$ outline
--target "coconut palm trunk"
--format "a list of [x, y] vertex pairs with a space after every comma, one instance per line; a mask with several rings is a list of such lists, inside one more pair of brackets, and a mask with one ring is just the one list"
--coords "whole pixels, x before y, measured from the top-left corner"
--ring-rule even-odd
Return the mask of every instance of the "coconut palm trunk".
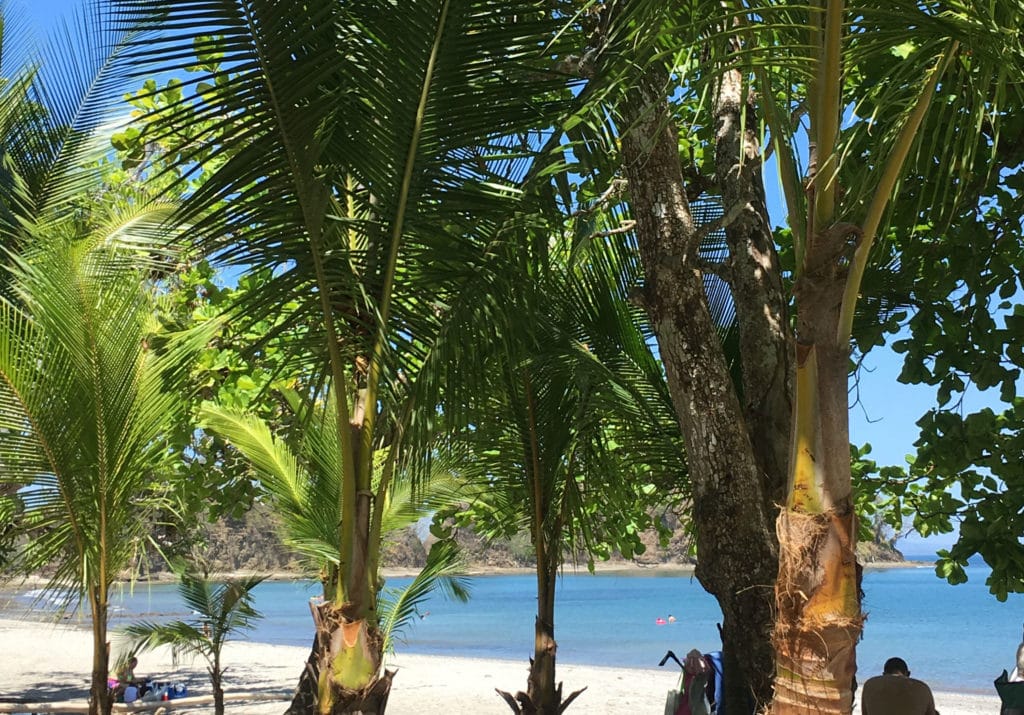
[[[851, 686], [856, 670], [855, 649], [863, 624], [855, 549], [857, 522], [851, 495], [847, 396], [849, 351], [824, 342], [819, 344], [801, 342], [797, 349], [796, 384], [792, 463], [794, 468], [788, 498], [777, 524], [780, 547], [780, 565], [776, 591], [778, 608], [774, 636], [777, 669], [773, 713], [851, 712], [853, 695]], [[835, 335], [842, 284], [833, 282], [831, 300], [826, 295], [809, 296], [798, 289], [798, 296], [808, 302], [801, 314], [801, 337], [812, 335], [815, 325], [825, 325], [829, 337]], [[815, 301], [832, 306], [832, 316], [816, 316]], [[809, 326], [802, 322], [811, 314]]]
[[553, 714], [561, 712], [562, 700], [560, 683], [556, 688], [556, 662], [557, 644], [555, 638], [555, 595], [557, 572], [557, 565], [550, 563], [550, 559], [546, 559], [543, 567], [537, 566], [537, 615], [535, 621], [535, 634], [534, 655], [531, 661], [527, 693], [531, 701], [536, 707], [536, 713]]
[[858, 214], [854, 207], [846, 204], [839, 182], [841, 160], [839, 142], [843, 105], [842, 49], [846, 8], [843, 0], [827, 0], [821, 4], [820, 26], [815, 21], [810, 30], [811, 41], [821, 49], [809, 95], [811, 152], [806, 180], [806, 229], [796, 231], [797, 278], [793, 289], [797, 311], [797, 344], [795, 390], [788, 496], [776, 526], [780, 544], [779, 576], [776, 584], [777, 616], [775, 632], [776, 672], [773, 714], [851, 713], [856, 662], [855, 648], [862, 631], [859, 570], [855, 555], [858, 521], [853, 506], [849, 448], [849, 356], [854, 314], [870, 249], [941, 77], [958, 48], [957, 42], [946, 42], [910, 103], [887, 155], [879, 161], [882, 171], [861, 223], [846, 223], [839, 218]]
[[93, 661], [90, 681], [89, 698], [89, 715], [111, 715], [113, 702], [112, 693], [108, 686], [110, 650], [110, 645], [107, 639], [107, 614], [106, 593], [100, 594], [100, 588], [90, 590], [90, 608], [93, 625]]
[[217, 650], [212, 666], [207, 670], [210, 676], [211, 686], [213, 691], [214, 701], [215, 715], [224, 715], [224, 694], [222, 678], [222, 671], [220, 663], [220, 654]]

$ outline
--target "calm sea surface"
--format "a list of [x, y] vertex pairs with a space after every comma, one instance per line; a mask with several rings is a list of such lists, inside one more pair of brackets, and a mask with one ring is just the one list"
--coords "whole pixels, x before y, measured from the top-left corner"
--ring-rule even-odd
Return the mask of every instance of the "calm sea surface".
[[[866, 573], [864, 584], [868, 622], [857, 654], [861, 680], [879, 672], [885, 659], [896, 654], [907, 660], [914, 674], [941, 690], [992, 693], [992, 679], [1012, 666], [1024, 619], [1024, 598], [1012, 596], [1006, 604], [997, 602], [984, 585], [985, 567], [969, 567], [969, 583], [954, 587], [938, 579], [929, 565]], [[715, 601], [690, 576], [658, 573], [631, 574], [566, 575], [560, 582], [556, 626], [560, 662], [625, 667], [655, 667], [668, 648], [681, 656], [693, 647], [706, 652], [720, 647], [716, 626], [721, 617]], [[535, 578], [529, 574], [473, 577], [471, 602], [463, 604], [434, 597], [420, 609], [430, 614], [413, 625], [398, 645], [398, 652], [522, 660], [532, 656]], [[318, 592], [311, 582], [262, 583], [256, 590], [256, 606], [265, 616], [249, 637], [254, 641], [308, 647], [313, 636], [307, 600]], [[188, 617], [172, 585], [141, 586], [118, 597], [112, 627], [137, 618]], [[675, 615], [677, 622], [658, 626], [656, 618]], [[390, 579], [388, 586], [404, 586], [409, 579]]]

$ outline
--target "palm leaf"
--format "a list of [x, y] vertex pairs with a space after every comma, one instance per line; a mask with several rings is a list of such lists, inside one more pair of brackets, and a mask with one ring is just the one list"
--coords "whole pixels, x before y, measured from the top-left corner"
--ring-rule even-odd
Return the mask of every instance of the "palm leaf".
[[468, 584], [462, 574], [464, 565], [457, 547], [452, 541], [442, 540], [435, 543], [430, 550], [426, 564], [406, 588], [395, 591], [386, 591], [380, 602], [383, 615], [382, 629], [385, 639], [385, 651], [393, 651], [395, 640], [419, 618], [419, 608], [434, 591], [441, 590], [448, 598], [466, 602], [470, 594]]

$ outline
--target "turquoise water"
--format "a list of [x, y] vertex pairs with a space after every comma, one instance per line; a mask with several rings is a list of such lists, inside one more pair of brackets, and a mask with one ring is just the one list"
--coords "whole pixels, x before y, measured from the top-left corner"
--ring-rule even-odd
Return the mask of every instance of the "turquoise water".
[[[879, 672], [885, 659], [896, 654], [907, 660], [914, 674], [941, 690], [992, 693], [992, 680], [1005, 668], [1011, 668], [1024, 619], [1024, 599], [1012, 596], [1007, 603], [997, 603], [984, 586], [985, 567], [969, 567], [969, 583], [954, 587], [937, 579], [931, 566], [867, 572], [864, 583], [868, 621], [857, 653], [861, 680]], [[560, 582], [556, 628], [560, 662], [623, 667], [655, 667], [668, 648], [681, 655], [693, 647], [706, 652], [720, 648], [716, 626], [721, 617], [716, 603], [689, 575], [659, 573], [567, 575]], [[525, 663], [532, 653], [535, 578], [527, 574], [473, 577], [471, 602], [463, 604], [434, 597], [420, 609], [430, 614], [414, 624], [397, 647], [400, 652], [520, 660]], [[265, 616], [251, 636], [254, 641], [308, 647], [313, 635], [307, 602], [318, 590], [308, 582], [283, 581], [262, 583], [256, 590], [256, 606]], [[141, 617], [187, 617], [172, 585], [141, 586], [119, 598], [113, 626]], [[675, 615], [677, 622], [658, 626], [655, 619]], [[390, 579], [388, 586], [406, 585], [409, 579]]]

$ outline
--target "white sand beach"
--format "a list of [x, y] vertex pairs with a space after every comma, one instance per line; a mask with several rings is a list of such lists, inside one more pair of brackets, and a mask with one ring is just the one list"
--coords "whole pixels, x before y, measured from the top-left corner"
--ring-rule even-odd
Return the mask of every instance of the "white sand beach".
[[[526, 687], [527, 662], [397, 654], [391, 667], [398, 669], [388, 707], [391, 715], [420, 715], [443, 712], [471, 715], [505, 715], [511, 711], [495, 692], [495, 688], [515, 691]], [[86, 698], [91, 663], [91, 639], [88, 631], [80, 627], [0, 619], [0, 703]], [[665, 692], [675, 686], [677, 673], [667, 669], [627, 669], [559, 664], [558, 671], [567, 693], [586, 686], [587, 690], [568, 711], [608, 714], [663, 712]], [[307, 655], [308, 649], [246, 642], [231, 642], [225, 647], [226, 692], [244, 691], [282, 694], [280, 702], [227, 703], [228, 712], [250, 715], [281, 714]], [[204, 663], [173, 663], [169, 650], [141, 655], [137, 676], [187, 684], [191, 694], [210, 694]], [[998, 697], [936, 692], [936, 704], [942, 715], [988, 715], [999, 711]], [[213, 712], [211, 708], [189, 708], [188, 712]]]

